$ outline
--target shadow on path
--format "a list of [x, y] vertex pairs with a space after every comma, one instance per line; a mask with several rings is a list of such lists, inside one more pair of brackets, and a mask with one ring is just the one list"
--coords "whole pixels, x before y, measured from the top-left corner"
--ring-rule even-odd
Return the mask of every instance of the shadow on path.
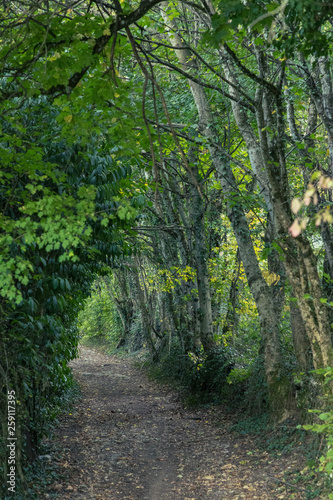
[[256, 449], [250, 438], [228, 433], [228, 418], [219, 415], [218, 424], [212, 410], [184, 410], [179, 402], [177, 395], [151, 381], [133, 365], [132, 361], [101, 354], [93, 350], [80, 347], [80, 357], [71, 363], [74, 375], [81, 387], [82, 399], [78, 402], [74, 412], [64, 417], [55, 437], [56, 446], [63, 451], [58, 467], [63, 471], [63, 482], [55, 484], [44, 498], [77, 499], [132, 500], [267, 499], [305, 499], [307, 495], [299, 489], [286, 490], [283, 480], [283, 472], [295, 468], [296, 456], [286, 456], [276, 459], [261, 450]]

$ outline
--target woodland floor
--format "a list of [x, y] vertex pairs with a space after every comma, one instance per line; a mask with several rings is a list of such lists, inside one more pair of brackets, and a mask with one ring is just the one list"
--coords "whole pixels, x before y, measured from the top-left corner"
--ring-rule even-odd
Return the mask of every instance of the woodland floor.
[[43, 498], [75, 499], [132, 500], [241, 499], [306, 499], [305, 490], [299, 486], [291, 487], [286, 483], [286, 473], [294, 473], [305, 467], [304, 461], [295, 450], [289, 454], [275, 457], [257, 447], [250, 437], [229, 432], [230, 418], [220, 409], [184, 409], [177, 394], [169, 388], [153, 382], [129, 360], [103, 354], [81, 346], [80, 357], [71, 363], [75, 378], [81, 386], [82, 395], [71, 414], [64, 415], [53, 442], [59, 454], [51, 459], [57, 461], [57, 469], [61, 471], [61, 478], [55, 481]]

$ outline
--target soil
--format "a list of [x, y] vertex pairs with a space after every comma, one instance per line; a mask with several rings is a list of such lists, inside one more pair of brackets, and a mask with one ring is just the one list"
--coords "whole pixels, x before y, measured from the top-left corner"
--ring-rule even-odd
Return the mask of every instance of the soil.
[[306, 466], [296, 450], [277, 458], [258, 448], [250, 438], [229, 431], [230, 417], [223, 413], [223, 409], [184, 409], [177, 393], [150, 380], [145, 373], [134, 365], [133, 361], [103, 354], [94, 350], [80, 347], [80, 357], [71, 363], [74, 376], [81, 386], [82, 396], [71, 413], [64, 415], [54, 438], [56, 449], [61, 450], [56, 467], [63, 473], [42, 498], [76, 499], [131, 500], [268, 499], [306, 499], [305, 490], [286, 481], [286, 472], [292, 474]]

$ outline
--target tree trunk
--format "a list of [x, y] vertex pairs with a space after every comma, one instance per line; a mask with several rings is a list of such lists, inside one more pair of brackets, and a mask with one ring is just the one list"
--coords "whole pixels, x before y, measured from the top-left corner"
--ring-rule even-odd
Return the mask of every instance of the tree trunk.
[[193, 185], [193, 208], [194, 216], [193, 221], [195, 240], [195, 255], [199, 301], [200, 336], [203, 347], [207, 354], [216, 348], [216, 344], [213, 337], [212, 318], [212, 309], [209, 278], [208, 267], [208, 259], [205, 234], [205, 227], [204, 220], [205, 210], [204, 203], [197, 188]]
[[[256, 105], [256, 112], [259, 140], [249, 130], [250, 125], [239, 103], [233, 103], [234, 115], [248, 148], [253, 153], [250, 158], [253, 169], [259, 175], [258, 166], [265, 176], [262, 180], [263, 184], [268, 182], [269, 204], [268, 211], [272, 214], [275, 230], [274, 238], [277, 238], [283, 252], [285, 269], [294, 293], [298, 300], [299, 308], [312, 349], [315, 368], [329, 366], [332, 361], [332, 349], [329, 331], [328, 315], [325, 307], [320, 301], [321, 295], [320, 282], [315, 258], [310, 244], [304, 235], [295, 238], [289, 237], [288, 232], [292, 222], [287, 171], [285, 161], [285, 146], [284, 137], [285, 131], [281, 89], [264, 90], [261, 93], [269, 92], [276, 119], [273, 136], [268, 138], [266, 127], [268, 123], [265, 119], [264, 101], [261, 94], [257, 92]], [[312, 297], [311, 302], [303, 297], [310, 291]], [[232, 78], [231, 70], [227, 67], [227, 75]], [[236, 96], [234, 88], [229, 90]]]
[[311, 349], [311, 346], [305, 329], [303, 320], [301, 314], [297, 305], [291, 302], [290, 307], [290, 320], [292, 332], [293, 344], [299, 370], [304, 373], [306, 373], [313, 368]]
[[141, 314], [142, 321], [144, 332], [144, 336], [147, 342], [148, 348], [153, 361], [156, 362], [158, 359], [158, 354], [154, 342], [152, 334], [151, 321], [149, 314], [149, 310], [147, 306], [147, 299], [145, 296], [144, 290], [142, 289], [139, 276], [140, 262], [136, 258], [135, 263], [137, 267], [132, 267], [132, 274], [136, 292], [139, 307]]
[[[290, 389], [289, 381], [283, 373], [279, 339], [279, 331], [272, 294], [261, 273], [245, 215], [240, 205], [241, 199], [238, 192], [238, 188], [230, 166], [230, 163], [223, 154], [223, 149], [219, 143], [218, 135], [213, 127], [214, 121], [208, 100], [204, 90], [200, 85], [190, 81], [189, 83], [199, 116], [199, 125], [200, 131], [208, 140], [211, 159], [219, 175], [222, 188], [229, 201], [228, 216], [231, 222], [235, 235], [249, 286], [257, 307], [264, 346], [265, 360], [265, 371], [267, 380], [271, 410], [275, 413], [275, 417], [280, 418], [288, 404]], [[193, 55], [187, 50], [177, 32], [177, 27], [174, 21], [170, 21], [166, 12], [162, 9], [162, 15], [167, 24], [173, 27], [170, 43], [175, 47], [183, 48], [175, 51], [179, 60], [186, 69], [189, 65], [190, 60], [193, 68], [194, 60]], [[163, 9], [167, 8], [167, 3], [163, 2]]]

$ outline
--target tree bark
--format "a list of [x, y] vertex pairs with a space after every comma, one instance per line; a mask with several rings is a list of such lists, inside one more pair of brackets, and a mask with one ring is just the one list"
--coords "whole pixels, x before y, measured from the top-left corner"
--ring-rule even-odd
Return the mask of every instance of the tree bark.
[[139, 270], [141, 265], [138, 259], [136, 257], [135, 262], [135, 267], [132, 268], [132, 274], [136, 292], [137, 299], [141, 315], [144, 332], [144, 336], [147, 342], [148, 348], [153, 361], [156, 362], [158, 359], [158, 355], [153, 338], [152, 334], [151, 319], [149, 314], [149, 310], [147, 306], [147, 299], [141, 285], [139, 275]]
[[291, 302], [290, 307], [290, 320], [292, 333], [293, 343], [295, 354], [297, 361], [298, 367], [301, 372], [306, 373], [313, 368], [312, 356], [311, 351], [311, 346], [305, 329], [303, 320], [301, 314], [297, 305]]
[[214, 341], [212, 323], [212, 309], [208, 267], [208, 254], [205, 235], [205, 226], [204, 222], [205, 208], [204, 203], [197, 188], [193, 185], [193, 223], [195, 242], [195, 255], [199, 301], [200, 338], [204, 349], [207, 354], [216, 348], [216, 342]]

